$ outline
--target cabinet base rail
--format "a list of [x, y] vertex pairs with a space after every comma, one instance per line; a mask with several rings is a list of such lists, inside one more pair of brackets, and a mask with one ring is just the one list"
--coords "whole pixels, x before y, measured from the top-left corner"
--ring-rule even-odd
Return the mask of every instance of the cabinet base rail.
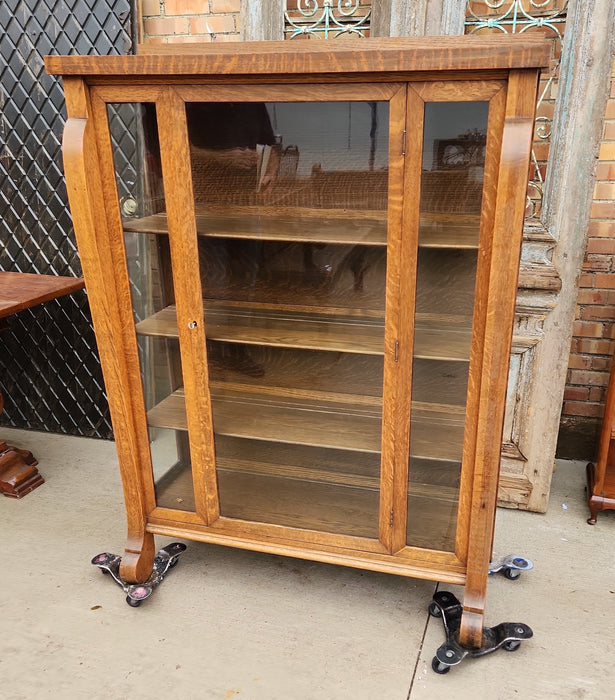
[[121, 556], [105, 552], [97, 555], [92, 559], [91, 563], [101, 569], [104, 574], [110, 575], [126, 594], [126, 603], [132, 607], [137, 607], [152, 594], [153, 590], [161, 583], [171, 568], [177, 564], [179, 556], [186, 548], [186, 544], [176, 542], [163, 547], [155, 556], [153, 569], [151, 574], [145, 582], [136, 584], [125, 581], [120, 574]]
[[434, 594], [433, 599], [429, 606], [429, 612], [431, 616], [441, 618], [447, 638], [445, 643], [439, 647], [432, 661], [432, 668], [436, 673], [443, 674], [448, 672], [452, 666], [458, 665], [466, 657], [480, 657], [493, 652], [500, 648], [510, 652], [518, 650], [522, 641], [529, 639], [533, 636], [533, 631], [529, 626], [523, 623], [501, 623], [491, 628], [483, 628], [481, 647], [475, 648], [469, 648], [462, 645], [459, 640], [459, 635], [462, 622], [463, 606], [451, 592], [439, 591]]

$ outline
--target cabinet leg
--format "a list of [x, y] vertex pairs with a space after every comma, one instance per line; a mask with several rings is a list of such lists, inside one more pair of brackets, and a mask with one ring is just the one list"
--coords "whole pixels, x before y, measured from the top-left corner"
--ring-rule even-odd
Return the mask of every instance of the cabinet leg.
[[481, 647], [483, 636], [484, 613], [478, 611], [465, 609], [462, 608], [459, 629], [459, 641], [462, 646], [472, 649], [477, 649]]
[[148, 579], [152, 572], [154, 565], [154, 561], [156, 554], [154, 536], [150, 533], [145, 532], [141, 537], [133, 537], [129, 536], [124, 549], [124, 554], [121, 560], [120, 571], [121, 578], [127, 582], [136, 583], [142, 583]]
[[492, 628], [483, 628], [483, 614], [473, 611], [463, 610], [462, 605], [452, 593], [441, 591], [435, 594], [429, 608], [430, 616], [441, 618], [447, 639], [437, 650], [432, 662], [432, 669], [437, 673], [447, 673], [451, 667], [458, 664], [467, 656], [474, 657], [484, 656], [501, 648], [507, 651], [516, 651], [520, 646], [521, 642], [534, 636], [531, 628], [523, 623], [501, 623]]

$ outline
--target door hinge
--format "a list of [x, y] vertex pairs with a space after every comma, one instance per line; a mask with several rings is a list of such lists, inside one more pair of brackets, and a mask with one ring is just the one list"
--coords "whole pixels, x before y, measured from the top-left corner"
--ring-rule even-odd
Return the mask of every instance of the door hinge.
[[397, 362], [399, 361], [399, 341], [396, 340], [395, 342], [394, 349], [394, 361]]
[[394, 519], [394, 511], [392, 508], [390, 512], [390, 516], [389, 523], [390, 527], [393, 527]]
[[401, 154], [404, 155], [406, 154], [406, 130], [402, 130], [402, 145]]

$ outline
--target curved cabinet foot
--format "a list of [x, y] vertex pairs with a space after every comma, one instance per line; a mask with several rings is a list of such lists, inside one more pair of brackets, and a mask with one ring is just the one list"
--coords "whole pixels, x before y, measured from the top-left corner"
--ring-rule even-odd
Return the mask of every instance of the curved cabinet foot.
[[484, 628], [482, 634], [482, 642], [479, 648], [469, 648], [462, 645], [459, 640], [459, 633], [463, 609], [458, 599], [451, 593], [442, 591], [435, 594], [429, 608], [430, 615], [441, 618], [446, 633], [447, 641], [439, 647], [432, 661], [432, 668], [436, 673], [443, 674], [448, 672], [452, 666], [458, 665], [466, 657], [478, 657], [486, 655], [502, 648], [507, 651], [515, 651], [520, 647], [521, 642], [532, 637], [533, 633], [530, 627], [523, 623], [501, 623], [491, 628]]
[[184, 544], [176, 542], [163, 548], [156, 554], [153, 567], [150, 575], [144, 582], [135, 584], [125, 580], [121, 575], [120, 570], [122, 562], [122, 557], [107, 552], [99, 554], [92, 559], [91, 563], [101, 569], [104, 574], [110, 575], [126, 594], [126, 603], [132, 607], [137, 607], [152, 594], [153, 590], [162, 582], [169, 570], [177, 564], [179, 556], [187, 548]]
[[123, 580], [133, 583], [142, 583], [151, 575], [153, 568], [156, 555], [155, 542], [154, 535], [146, 532], [139, 538], [129, 536], [126, 543], [120, 566], [120, 574]]

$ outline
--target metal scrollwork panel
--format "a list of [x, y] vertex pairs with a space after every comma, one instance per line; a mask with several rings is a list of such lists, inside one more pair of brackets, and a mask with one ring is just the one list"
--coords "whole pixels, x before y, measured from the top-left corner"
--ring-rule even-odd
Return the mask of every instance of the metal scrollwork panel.
[[371, 13], [371, 3], [367, 3], [363, 0], [290, 0], [286, 3], [285, 20], [285, 33], [288, 39], [317, 37], [324, 38], [335, 38], [345, 35], [353, 35], [359, 37], [364, 37], [369, 35]]
[[541, 212], [544, 181], [548, 148], [552, 129], [552, 120], [547, 103], [553, 100], [560, 62], [564, 27], [568, 10], [568, 0], [466, 0], [466, 34], [473, 34], [490, 32], [517, 33], [538, 32], [553, 40], [553, 57], [550, 72], [543, 76], [540, 94], [537, 105], [537, 115], [535, 129], [535, 145], [532, 152], [533, 174], [528, 185], [528, 200], [526, 218], [538, 219]]

